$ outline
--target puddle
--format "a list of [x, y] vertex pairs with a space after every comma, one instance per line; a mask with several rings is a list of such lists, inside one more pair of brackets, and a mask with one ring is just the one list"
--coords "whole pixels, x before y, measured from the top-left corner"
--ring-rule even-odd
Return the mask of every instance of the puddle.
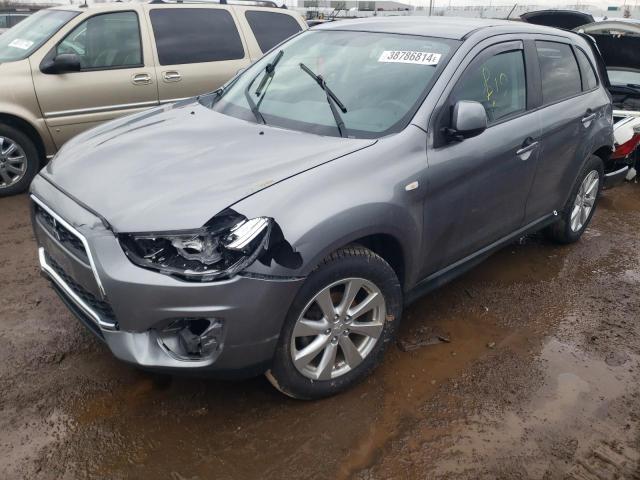
[[[561, 478], [560, 472], [564, 470], [567, 475], [575, 474], [588, 465], [595, 449], [607, 457], [607, 440], [611, 438], [623, 439], [624, 433], [631, 431], [627, 418], [616, 418], [614, 412], [617, 406], [636, 391], [635, 382], [639, 356], [629, 355], [627, 364], [613, 367], [600, 359], [590, 356], [574, 345], [551, 339], [546, 343], [534, 366], [545, 371], [544, 384], [527, 403], [516, 410], [508, 410], [499, 415], [475, 415], [467, 426], [454, 434], [456, 444], [444, 452], [443, 460], [434, 470], [435, 476], [460, 474], [472, 467], [480, 471], [487, 467], [496, 472], [513, 467], [515, 471], [522, 468], [529, 479], [542, 479], [554, 472], [553, 478]], [[627, 478], [621, 475], [636, 470], [639, 453], [626, 450], [617, 457], [618, 464], [614, 469], [620, 477], [608, 477], [610, 464], [606, 468], [592, 465], [594, 475], [585, 478]], [[474, 459], [473, 464], [458, 462], [459, 458]]]

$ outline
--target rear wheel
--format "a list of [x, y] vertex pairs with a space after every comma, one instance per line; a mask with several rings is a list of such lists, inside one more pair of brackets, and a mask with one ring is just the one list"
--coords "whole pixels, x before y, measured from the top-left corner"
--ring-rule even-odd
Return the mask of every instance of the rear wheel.
[[588, 226], [594, 213], [599, 195], [602, 189], [604, 177], [603, 162], [598, 156], [590, 156], [577, 179], [568, 202], [562, 212], [559, 221], [549, 227], [546, 232], [548, 237], [557, 242], [566, 244], [576, 242], [582, 235]]
[[383, 259], [366, 248], [356, 246], [341, 249], [330, 256], [309, 276], [293, 303], [286, 320], [276, 352], [272, 369], [267, 373], [267, 377], [276, 388], [289, 396], [302, 399], [316, 399], [339, 393], [366, 377], [382, 359], [385, 350], [394, 337], [401, 315], [401, 288], [395, 272]]
[[40, 161], [37, 149], [29, 137], [20, 131], [10, 126], [4, 124], [0, 124], [0, 197], [12, 195], [23, 192], [28, 188], [31, 181], [38, 171], [40, 165]]

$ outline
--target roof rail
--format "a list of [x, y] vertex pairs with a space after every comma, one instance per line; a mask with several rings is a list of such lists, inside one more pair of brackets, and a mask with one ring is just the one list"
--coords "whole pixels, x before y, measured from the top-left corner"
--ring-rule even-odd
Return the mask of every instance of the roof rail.
[[263, 7], [279, 8], [275, 1], [271, 0], [151, 0], [149, 4], [169, 4], [173, 3], [180, 4], [188, 4], [211, 3], [219, 4], [240, 5], [249, 5]]

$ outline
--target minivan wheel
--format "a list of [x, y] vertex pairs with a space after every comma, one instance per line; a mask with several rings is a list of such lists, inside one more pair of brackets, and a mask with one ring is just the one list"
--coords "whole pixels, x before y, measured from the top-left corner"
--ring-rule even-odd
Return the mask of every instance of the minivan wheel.
[[340, 249], [329, 256], [310, 274], [297, 295], [288, 313], [275, 354], [272, 369], [265, 375], [275, 387], [286, 395], [301, 399], [316, 399], [336, 394], [350, 387], [364, 378], [379, 364], [387, 347], [394, 337], [399, 323], [402, 307], [402, 294], [400, 284], [394, 271], [385, 260], [370, 250], [357, 245]]
[[26, 190], [39, 169], [39, 157], [37, 149], [29, 137], [12, 127], [4, 124], [0, 124], [0, 197], [12, 195], [20, 193]]
[[599, 157], [591, 155], [580, 173], [567, 203], [561, 214], [560, 220], [549, 227], [546, 231], [547, 236], [556, 242], [566, 244], [576, 242], [582, 235], [588, 226], [595, 211], [596, 205], [603, 185], [604, 175], [603, 162]]

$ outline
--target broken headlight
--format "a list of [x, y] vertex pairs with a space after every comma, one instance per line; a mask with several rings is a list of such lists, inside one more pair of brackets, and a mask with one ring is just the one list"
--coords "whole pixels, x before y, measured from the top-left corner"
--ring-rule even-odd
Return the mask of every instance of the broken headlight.
[[246, 219], [236, 214], [229, 214], [216, 217], [203, 228], [191, 231], [133, 234], [120, 234], [119, 239], [125, 253], [132, 262], [142, 267], [187, 280], [203, 282], [232, 277], [255, 261], [268, 245], [272, 223], [271, 219], [264, 217]]

